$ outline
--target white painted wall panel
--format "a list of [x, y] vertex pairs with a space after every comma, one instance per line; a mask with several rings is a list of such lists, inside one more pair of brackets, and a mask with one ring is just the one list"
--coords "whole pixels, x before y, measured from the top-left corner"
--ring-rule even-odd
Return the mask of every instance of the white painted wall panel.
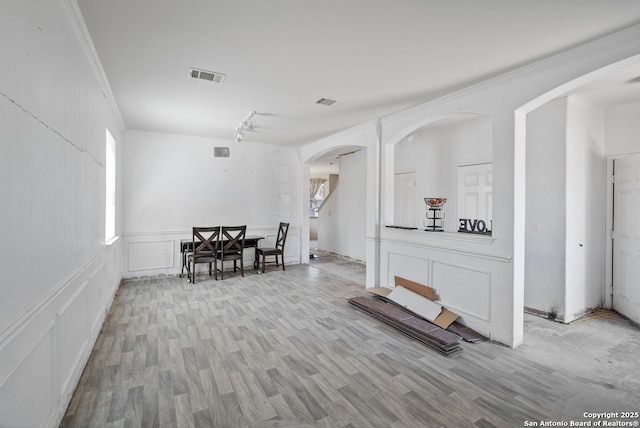
[[429, 267], [430, 263], [428, 258], [422, 258], [401, 253], [390, 252], [387, 253], [387, 267], [386, 285], [390, 286], [394, 286], [394, 278], [397, 276], [425, 285], [430, 286], [430, 282]]
[[131, 272], [156, 268], [170, 268], [174, 267], [174, 241], [169, 240], [163, 241], [141, 242], [129, 242], [128, 261], [128, 270]]
[[[437, 233], [437, 237], [432, 233], [421, 231], [404, 231], [386, 230], [381, 243], [382, 278], [387, 279], [380, 286], [394, 288], [394, 276], [399, 276], [434, 288], [440, 297], [438, 302], [460, 316], [463, 322], [480, 332], [490, 336], [495, 340], [505, 343], [509, 333], [508, 324], [508, 313], [503, 310], [503, 305], [507, 304], [505, 289], [506, 285], [495, 281], [510, 270], [511, 265], [509, 256], [489, 252], [490, 237], [472, 237], [455, 241], [458, 234], [448, 237], [446, 232]], [[401, 235], [412, 242], [400, 242]]]
[[560, 317], [564, 316], [565, 304], [565, 283], [566, 261], [565, 247], [566, 231], [566, 123], [567, 99], [563, 98], [546, 104], [528, 115], [527, 120], [527, 160], [526, 171], [527, 175], [526, 240], [526, 262], [524, 300], [525, 307]]
[[487, 322], [491, 322], [491, 272], [486, 270], [472, 269], [466, 266], [453, 263], [446, 263], [434, 260], [432, 264], [432, 287], [437, 291], [439, 298], [439, 303], [461, 316], [469, 315]]
[[8, 377], [0, 380], [0, 426], [7, 427], [38, 427], [53, 426], [60, 411], [56, 409], [59, 396], [57, 389], [59, 381], [58, 377], [59, 373], [56, 368], [55, 345], [55, 323], [51, 322], [43, 326], [39, 334], [30, 338], [31, 342], [23, 352], [18, 365], [13, 368]]
[[640, 122], [637, 117], [640, 117], [640, 102], [635, 102], [607, 109], [605, 116], [605, 133], [606, 137], [605, 146], [606, 155], [619, 155], [640, 152], [640, 140], [637, 135], [640, 135]]
[[86, 295], [88, 282], [85, 282], [77, 288], [73, 294], [63, 305], [58, 311], [56, 315], [56, 342], [59, 346], [58, 355], [59, 357], [58, 370], [61, 377], [60, 394], [66, 390], [74, 388], [74, 374], [78, 366], [83, 365], [82, 356], [87, 353], [88, 338], [88, 334], [91, 324], [86, 322], [90, 318], [87, 311], [87, 300]]
[[[0, 135], [3, 144], [0, 159], [0, 219], [0, 234], [4, 238], [0, 250], [0, 272], [3, 278], [0, 298], [0, 426], [58, 426], [121, 277], [122, 249], [119, 240], [108, 246], [104, 244], [105, 168], [105, 128], [109, 128], [119, 142], [123, 125], [98, 65], [81, 42], [82, 32], [74, 11], [75, 1], [53, 1], [23, 0], [4, 4], [0, 22], [3, 33], [11, 36], [0, 38], [0, 51], [5, 59], [0, 63]], [[42, 256], [34, 263], [35, 248], [43, 248]]]
[[605, 216], [606, 186], [605, 133], [605, 110], [575, 98], [571, 97], [568, 104], [567, 129], [567, 211], [566, 258], [567, 262], [565, 322], [570, 322], [601, 307], [605, 290]]

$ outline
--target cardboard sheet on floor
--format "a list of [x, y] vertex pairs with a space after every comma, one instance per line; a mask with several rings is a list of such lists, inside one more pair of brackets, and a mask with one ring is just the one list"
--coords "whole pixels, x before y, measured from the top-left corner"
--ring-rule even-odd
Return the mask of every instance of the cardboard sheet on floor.
[[[406, 279], [401, 277], [394, 276], [395, 288], [385, 295], [379, 290], [375, 293], [391, 300], [410, 310], [414, 313], [432, 322], [440, 327], [445, 329], [457, 319], [458, 315], [450, 311], [435, 301], [439, 299], [439, 297], [433, 288]], [[415, 293], [411, 300], [413, 308], [404, 303], [397, 302], [389, 296], [400, 287]], [[432, 319], [433, 313], [428, 311], [426, 312], [421, 312], [414, 310], [423, 306], [426, 307], [430, 305], [430, 303], [437, 304], [441, 307], [439, 314]], [[407, 293], [402, 293], [401, 296], [405, 297]], [[429, 303], [423, 301], [428, 299]]]
[[[438, 304], [402, 286], [396, 286], [387, 297], [390, 300], [418, 315], [437, 324], [435, 321], [441, 313], [443, 308]], [[444, 328], [448, 327], [440, 325], [440, 327]]]
[[[412, 311], [415, 314], [428, 320], [438, 326], [445, 329], [455, 321], [459, 316], [443, 307], [442, 308], [438, 315], [434, 319], [430, 318], [425, 314]], [[416, 300], [425, 300], [422, 296], [435, 296], [435, 292], [429, 287], [423, 286], [417, 283], [413, 283], [413, 285], [408, 285], [413, 288], [409, 291], [415, 291], [413, 290], [422, 291], [417, 293]], [[389, 295], [396, 289], [392, 289], [384, 287], [376, 287], [374, 288], [368, 288], [367, 291], [373, 294], [381, 297], [390, 301]], [[394, 303], [398, 304], [410, 310], [411, 310], [403, 304], [394, 301]], [[395, 277], [401, 280], [403, 278]]]
[[427, 286], [398, 276], [394, 276], [394, 286], [401, 286], [423, 296], [432, 301], [436, 301], [440, 300], [439, 296], [433, 288]]
[[[450, 311], [443, 307], [443, 311], [438, 319], [437, 325], [441, 326], [448, 324], [445, 328], [450, 331], [462, 336], [465, 341], [477, 343], [488, 339], [487, 338], [457, 321], [458, 316]], [[394, 276], [394, 282], [396, 287], [401, 286], [423, 296], [432, 301], [436, 302], [440, 299], [436, 291], [432, 288], [398, 276]], [[387, 288], [388, 292], [379, 292], [378, 294], [386, 297], [392, 290]]]

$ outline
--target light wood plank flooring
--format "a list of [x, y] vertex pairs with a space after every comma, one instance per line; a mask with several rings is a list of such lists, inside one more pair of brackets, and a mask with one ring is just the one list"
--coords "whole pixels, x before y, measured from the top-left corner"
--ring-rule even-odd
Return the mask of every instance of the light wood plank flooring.
[[455, 358], [445, 358], [350, 306], [346, 298], [368, 294], [361, 286], [365, 273], [361, 264], [321, 256], [309, 265], [289, 266], [285, 272], [273, 269], [259, 276], [248, 268], [245, 277], [230, 273], [220, 282], [200, 274], [196, 285], [174, 277], [123, 282], [61, 425], [65, 427], [510, 427], [522, 427], [525, 421], [580, 421], [584, 411], [640, 411], [640, 331], [615, 313], [571, 325], [563, 325], [526, 315], [525, 345], [513, 350], [496, 343], [463, 344], [464, 352]]

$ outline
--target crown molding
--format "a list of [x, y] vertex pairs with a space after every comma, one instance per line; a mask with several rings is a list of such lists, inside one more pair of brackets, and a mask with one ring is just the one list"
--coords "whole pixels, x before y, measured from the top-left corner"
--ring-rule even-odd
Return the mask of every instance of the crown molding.
[[98, 54], [96, 50], [83, 16], [78, 4], [76, 0], [60, 0], [68, 18], [75, 36], [79, 43], [91, 67], [105, 97], [114, 117], [119, 123], [115, 124], [124, 132], [126, 126], [112, 91], [107, 77]]
[[579, 58], [602, 56], [604, 64], [600, 67], [605, 67], [613, 62], [625, 61], [630, 56], [640, 54], [640, 23], [618, 31], [533, 61], [499, 72], [495, 75], [440, 96], [416, 106], [391, 115], [386, 116], [380, 119], [382, 126], [401, 121], [415, 113], [430, 107], [448, 103], [473, 94], [525, 76], [535, 74], [545, 70], [553, 69], [572, 62]]

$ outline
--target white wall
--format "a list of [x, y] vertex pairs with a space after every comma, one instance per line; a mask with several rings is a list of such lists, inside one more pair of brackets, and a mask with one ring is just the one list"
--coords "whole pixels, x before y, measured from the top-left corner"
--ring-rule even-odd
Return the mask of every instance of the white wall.
[[72, 393], [91, 351], [120, 279], [121, 246], [119, 241], [105, 246], [105, 128], [109, 128], [119, 143], [123, 124], [112, 103], [109, 89], [92, 54], [91, 46], [83, 36], [83, 25], [72, 2], [24, 0], [4, 4], [0, 22], [3, 35], [0, 39], [0, 136], [2, 147], [0, 158], [0, 219], [0, 230], [3, 240], [0, 250], [2, 284], [0, 295], [0, 426], [13, 427], [58, 426]]
[[318, 224], [318, 247], [323, 250], [328, 251], [354, 259], [364, 261], [366, 257], [366, 207], [366, 184], [367, 159], [366, 150], [362, 150], [355, 153], [340, 157], [339, 163], [340, 173], [340, 181], [319, 211]]
[[606, 162], [605, 155], [604, 110], [570, 96], [567, 113], [567, 128], [566, 235], [566, 297], [565, 322], [570, 322], [603, 306], [604, 293], [605, 241]]
[[[299, 171], [297, 150], [280, 146], [179, 135], [136, 131], [128, 131], [124, 134], [123, 149], [123, 178], [126, 183], [123, 193], [124, 276], [129, 277], [179, 273], [181, 268], [179, 240], [190, 238], [192, 226], [238, 225], [247, 224], [247, 235], [276, 234], [279, 221], [290, 222], [285, 255], [287, 263], [300, 263], [300, 217], [309, 215], [300, 197], [303, 184]], [[214, 157], [214, 147], [229, 147], [230, 157]], [[253, 261], [253, 251], [245, 253], [246, 261]]]
[[545, 104], [527, 115], [527, 181], [526, 194], [527, 198], [526, 215], [526, 255], [524, 306], [546, 316], [563, 320], [565, 312], [566, 230], [566, 216], [567, 204], [566, 200], [567, 154], [566, 140], [567, 126], [567, 98], [561, 98]]
[[603, 306], [605, 279], [605, 216], [606, 186], [604, 146], [604, 110], [572, 97], [553, 100], [528, 114], [527, 141], [527, 221], [525, 287], [525, 307], [562, 322], [570, 322]]
[[606, 150], [606, 155], [617, 155], [640, 152], [640, 119], [640, 102], [635, 102], [608, 109], [605, 114], [605, 128]]

